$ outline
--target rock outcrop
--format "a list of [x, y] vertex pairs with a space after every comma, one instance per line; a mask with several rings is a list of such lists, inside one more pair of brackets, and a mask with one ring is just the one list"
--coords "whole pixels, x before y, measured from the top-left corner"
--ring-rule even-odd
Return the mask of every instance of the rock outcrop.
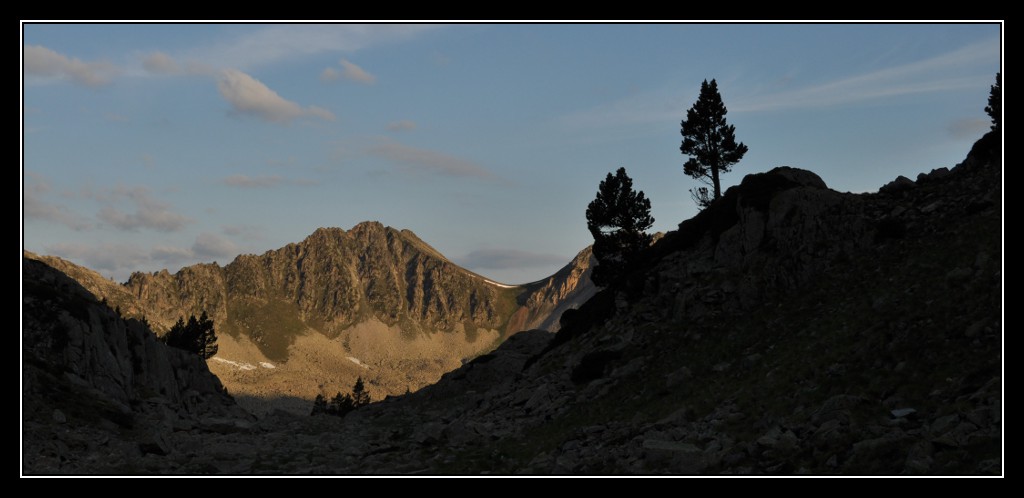
[[[99, 446], [106, 446], [115, 458], [102, 464], [119, 465], [145, 453], [167, 453], [173, 450], [168, 440], [171, 431], [216, 422], [244, 426], [251, 422], [251, 416], [237, 406], [199, 356], [163, 345], [142, 321], [126, 320], [72, 278], [40, 261], [25, 258], [23, 264], [22, 366], [23, 448], [27, 472], [103, 472], [103, 468], [91, 468], [74, 453], [96, 456]], [[127, 442], [118, 436], [131, 433]]]

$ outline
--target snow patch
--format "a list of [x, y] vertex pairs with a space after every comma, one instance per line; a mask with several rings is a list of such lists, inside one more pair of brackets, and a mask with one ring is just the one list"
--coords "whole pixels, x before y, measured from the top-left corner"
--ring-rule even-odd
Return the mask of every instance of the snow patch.
[[244, 362], [237, 362], [221, 358], [215, 357], [214, 360], [219, 362], [228, 364], [233, 366], [243, 371], [254, 370], [258, 367], [250, 363]]
[[266, 369], [272, 369], [276, 368], [276, 366], [268, 362], [260, 362], [260, 366]]
[[488, 279], [484, 279], [485, 282], [498, 287], [503, 288], [514, 288], [519, 286], [513, 285], [509, 285], [496, 282], [492, 281]]
[[357, 365], [365, 369], [369, 369], [369, 366], [363, 363], [357, 358], [348, 355], [347, 359], [351, 361]]

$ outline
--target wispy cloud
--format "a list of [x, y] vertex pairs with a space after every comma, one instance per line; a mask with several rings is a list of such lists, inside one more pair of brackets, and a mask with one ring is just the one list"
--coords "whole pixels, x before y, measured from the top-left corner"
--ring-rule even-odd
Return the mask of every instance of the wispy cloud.
[[226, 177], [223, 181], [224, 184], [235, 187], [248, 188], [268, 188], [287, 184], [294, 185], [311, 185], [315, 183], [314, 181], [301, 179], [289, 179], [276, 175], [251, 176], [242, 174], [237, 174]]
[[[849, 75], [830, 81], [794, 89], [791, 85], [799, 84], [800, 80], [787, 75], [779, 80], [791, 89], [782, 89], [777, 85], [755, 88], [756, 85], [741, 85], [739, 80], [722, 91], [729, 112], [769, 111], [773, 110], [827, 108], [896, 96], [960, 90], [984, 87], [991, 81], [992, 75], [976, 68], [998, 59], [998, 42], [986, 41], [973, 44], [939, 55], [897, 66]], [[558, 118], [561, 125], [573, 128], [585, 128], [668, 122], [678, 123], [697, 96], [697, 86], [683, 90], [676, 80], [668, 83], [628, 95], [592, 108], [572, 112]]]
[[[147, 188], [141, 187], [128, 188], [124, 187], [119, 187], [107, 193], [94, 196], [108, 204], [100, 210], [97, 216], [101, 221], [117, 229], [127, 231], [136, 231], [142, 229], [149, 229], [164, 232], [171, 232], [179, 230], [192, 221], [188, 218], [171, 210], [169, 205], [154, 198]], [[120, 209], [112, 204], [127, 199], [132, 205], [133, 209], [129, 211]]]
[[24, 45], [24, 70], [26, 75], [36, 77], [65, 79], [77, 84], [94, 88], [108, 85], [119, 72], [118, 68], [108, 61], [100, 61], [86, 62], [76, 58], [71, 58], [45, 47], [37, 45]]
[[948, 127], [948, 131], [953, 138], [960, 139], [975, 139], [981, 136], [985, 133], [990, 130], [991, 122], [980, 118], [964, 118], [952, 122]]
[[411, 131], [416, 129], [417, 127], [416, 123], [410, 120], [400, 120], [398, 121], [391, 122], [386, 125], [386, 129], [393, 132], [404, 131]]
[[545, 267], [557, 264], [566, 264], [569, 260], [563, 256], [525, 251], [513, 249], [486, 248], [475, 250], [460, 258], [455, 259], [455, 263], [470, 269], [481, 269], [500, 270]]
[[[159, 261], [147, 250], [133, 244], [90, 244], [74, 242], [66, 242], [52, 244], [45, 246], [45, 253], [64, 258], [105, 274], [111, 275], [120, 280], [125, 280], [130, 273], [152, 262]], [[163, 253], [163, 257], [168, 259], [169, 254]]]
[[269, 122], [286, 124], [298, 118], [306, 117], [317, 118], [330, 121], [335, 120], [334, 114], [325, 109], [313, 106], [303, 107], [296, 103], [285, 99], [262, 83], [246, 73], [231, 68], [221, 71], [218, 81], [218, 88], [222, 96], [232, 107], [233, 112], [244, 115], [251, 115]]
[[224, 235], [249, 241], [264, 240], [263, 229], [257, 226], [246, 224], [238, 224], [234, 225], [229, 225], [222, 227]]
[[345, 59], [339, 60], [339, 63], [343, 69], [341, 75], [345, 78], [352, 81], [368, 85], [376, 83], [376, 77], [357, 65]]
[[161, 244], [146, 248], [133, 243], [100, 243], [66, 242], [51, 244], [44, 247], [44, 252], [74, 261], [87, 267], [115, 277], [120, 280], [124, 280], [134, 271], [151, 271], [158, 268], [167, 268], [172, 270], [198, 261], [225, 260], [232, 259], [240, 253], [239, 247], [230, 239], [211, 232], [201, 232], [195, 238], [191, 247], [183, 247]]
[[321, 73], [319, 77], [321, 81], [326, 82], [333, 82], [338, 80], [341, 76], [338, 71], [331, 67], [326, 67]]
[[24, 217], [28, 219], [42, 220], [60, 224], [75, 230], [83, 230], [93, 227], [88, 220], [73, 212], [64, 205], [50, 202], [43, 198], [52, 190], [50, 184], [38, 175], [27, 174], [24, 188], [23, 201]]
[[281, 177], [276, 175], [268, 176], [251, 176], [240, 174], [235, 174], [224, 179], [224, 184], [231, 186], [247, 188], [263, 188], [272, 187], [280, 184], [285, 180]]
[[212, 259], [233, 257], [239, 254], [239, 249], [233, 242], [219, 235], [209, 232], [202, 232], [196, 236], [195, 242], [192, 246], [192, 253], [197, 257], [205, 259]]
[[275, 25], [245, 33], [217, 44], [200, 47], [190, 52], [182, 54], [182, 60], [200, 61], [209, 66], [248, 69], [285, 60], [332, 52], [352, 53], [368, 47], [409, 40], [428, 32], [443, 28], [438, 25], [416, 24], [372, 24], [368, 25], [348, 24], [316, 25], [303, 24], [299, 25]]
[[990, 81], [991, 75], [963, 70], [998, 57], [997, 44], [989, 41], [972, 44], [950, 52], [918, 61], [847, 77], [812, 86], [769, 94], [753, 95], [738, 99], [729, 104], [729, 110], [738, 112], [804, 108], [825, 108], [895, 96], [959, 90], [974, 88], [982, 81]]
[[369, 155], [383, 158], [398, 166], [414, 172], [420, 172], [455, 177], [466, 177], [484, 179], [493, 179], [497, 177], [493, 173], [475, 162], [455, 157], [439, 151], [408, 146], [394, 141], [386, 141], [369, 147], [366, 151]]
[[180, 264], [194, 258], [194, 251], [186, 248], [170, 246], [161, 246], [154, 246], [149, 252], [147, 260], [166, 266], [172, 266]]
[[147, 55], [143, 60], [143, 67], [146, 71], [154, 74], [171, 75], [181, 73], [182, 69], [176, 61], [167, 54], [158, 51]]

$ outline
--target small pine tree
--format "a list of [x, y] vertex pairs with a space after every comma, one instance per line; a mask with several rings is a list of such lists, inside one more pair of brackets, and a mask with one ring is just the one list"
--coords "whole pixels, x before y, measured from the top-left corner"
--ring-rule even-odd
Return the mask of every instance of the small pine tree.
[[323, 394], [318, 394], [314, 401], [312, 410], [311, 415], [327, 414], [328, 410], [327, 402]]
[[213, 322], [204, 311], [198, 320], [193, 314], [187, 322], [181, 317], [163, 338], [164, 342], [170, 346], [197, 354], [205, 360], [214, 356], [218, 350]]
[[358, 408], [369, 404], [371, 400], [369, 393], [365, 389], [365, 387], [361, 377], [358, 377], [356, 382], [354, 385], [351, 398], [352, 400], [353, 408]]
[[349, 394], [342, 394], [339, 392], [331, 401], [327, 409], [327, 413], [338, 416], [343, 417], [353, 410], [355, 408], [352, 396]]
[[989, 116], [992, 122], [991, 129], [995, 131], [1000, 129], [1001, 125], [1002, 110], [1001, 107], [1001, 97], [1002, 93], [1001, 88], [1001, 72], [997, 72], [996, 79], [996, 84], [990, 87], [990, 94], [988, 100], [988, 106], [986, 106], [985, 111]]
[[600, 184], [595, 200], [588, 205], [586, 216], [588, 229], [594, 238], [593, 253], [599, 264], [592, 271], [591, 279], [596, 285], [605, 286], [619, 277], [639, 252], [650, 244], [650, 236], [645, 232], [653, 225], [654, 219], [650, 214], [651, 204], [642, 191], [633, 191], [631, 178], [626, 174], [625, 168], [619, 168], [614, 176], [610, 172]]

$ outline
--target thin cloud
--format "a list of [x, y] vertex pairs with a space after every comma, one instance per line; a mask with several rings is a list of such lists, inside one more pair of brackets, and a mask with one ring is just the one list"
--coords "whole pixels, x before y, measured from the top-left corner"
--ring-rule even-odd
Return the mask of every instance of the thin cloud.
[[189, 260], [194, 257], [194, 253], [191, 249], [169, 246], [156, 246], [149, 252], [149, 259], [154, 262], [160, 263], [165, 266], [173, 266]]
[[347, 60], [343, 59], [338, 62], [343, 67], [342, 76], [346, 79], [360, 83], [370, 85], [374, 84], [376, 81], [376, 77], [357, 65]]
[[373, 46], [406, 41], [442, 27], [438, 25], [420, 24], [373, 24], [367, 25], [347, 24], [317, 25], [304, 24], [300, 25], [275, 25], [245, 33], [237, 37], [215, 45], [199, 47], [192, 51], [184, 54], [183, 60], [202, 61], [206, 66], [249, 69], [285, 60], [332, 52], [352, 53]]
[[822, 84], [789, 91], [737, 99], [734, 105], [730, 104], [730, 110], [739, 112], [805, 108], [824, 108], [895, 96], [959, 90], [976, 88], [980, 81], [991, 79], [989, 74], [965, 74], [965, 69], [998, 57], [998, 52], [993, 51], [999, 46], [987, 41], [969, 45], [953, 51], [923, 60], [852, 76]]
[[[723, 92], [729, 112], [742, 112], [813, 108], [825, 108], [902, 95], [985, 88], [991, 78], [990, 73], [973, 70], [980, 65], [998, 59], [998, 44], [989, 41], [972, 44], [944, 54], [907, 64], [850, 76], [825, 83], [798, 89], [762, 93], [748, 90], [745, 96], [743, 88], [724, 88]], [[671, 122], [678, 123], [686, 109], [692, 104], [696, 94], [681, 91], [677, 81], [640, 92], [634, 93], [596, 107], [569, 113], [558, 118], [561, 125], [573, 128], [585, 128]], [[785, 75], [781, 81], [787, 83], [797, 81]]]
[[333, 82], [338, 80], [341, 76], [339, 72], [333, 68], [327, 66], [320, 75], [320, 80], [324, 82]]
[[195, 261], [196, 255], [192, 249], [161, 245], [147, 249], [131, 243], [106, 243], [94, 244], [67, 242], [44, 246], [45, 253], [57, 256], [85, 266], [124, 282], [133, 272], [165, 268], [179, 268], [183, 265]]
[[27, 175], [31, 177], [25, 183], [23, 197], [23, 213], [26, 219], [41, 220], [60, 224], [77, 231], [88, 229], [93, 226], [86, 219], [74, 213], [65, 206], [44, 200], [43, 197], [51, 191], [49, 183], [42, 179], [33, 175]]
[[259, 226], [244, 224], [238, 224], [236, 225], [227, 225], [222, 227], [222, 231], [225, 235], [248, 241], [264, 240], [263, 231]]
[[146, 71], [154, 74], [169, 75], [179, 74], [182, 70], [178, 63], [168, 55], [162, 52], [154, 52], [143, 58], [143, 67]]
[[438, 151], [408, 146], [395, 142], [385, 142], [366, 149], [368, 155], [376, 156], [413, 171], [456, 177], [465, 177], [485, 179], [495, 179], [495, 174], [474, 162], [452, 156]]
[[65, 79], [77, 84], [93, 88], [105, 86], [110, 84], [119, 71], [112, 63], [105, 61], [86, 62], [76, 58], [71, 58], [45, 47], [37, 45], [24, 45], [24, 70], [26, 75], [45, 78], [54, 78]]
[[485, 248], [473, 251], [461, 258], [455, 259], [456, 263], [470, 269], [483, 269], [498, 270], [546, 267], [557, 264], [566, 264], [569, 260], [563, 256], [510, 249]]
[[45, 246], [45, 252], [69, 260], [105, 274], [111, 274], [120, 280], [125, 280], [129, 274], [154, 260], [148, 251], [132, 244], [111, 244], [107, 243], [95, 245], [79, 243], [58, 243]]
[[276, 175], [268, 176], [252, 176], [237, 174], [228, 177], [224, 179], [224, 184], [231, 186], [247, 188], [267, 188], [279, 185], [285, 180], [281, 177]]
[[399, 121], [395, 121], [387, 124], [386, 129], [393, 132], [406, 131], [411, 131], [416, 129], [417, 127], [416, 123], [410, 120], [401, 120]]
[[948, 131], [953, 138], [960, 139], [972, 139], [981, 137], [985, 133], [990, 130], [991, 121], [979, 118], [964, 118], [952, 122], [948, 127]]
[[111, 203], [122, 200], [128, 200], [135, 208], [129, 212], [110, 205], [102, 208], [97, 216], [101, 221], [117, 229], [127, 231], [137, 231], [141, 229], [149, 229], [164, 232], [171, 232], [180, 230], [193, 220], [172, 211], [168, 205], [152, 197], [148, 190], [143, 187], [127, 188], [121, 187], [108, 194], [96, 196], [101, 200], [106, 200]]
[[226, 69], [221, 72], [217, 82], [220, 93], [231, 106], [234, 113], [254, 116], [269, 122], [284, 124], [289, 123], [295, 119], [305, 117], [317, 118], [329, 121], [335, 120], [334, 114], [322, 108], [311, 106], [304, 108], [294, 102], [286, 100], [262, 83], [244, 72], [232, 69]]
[[230, 186], [244, 188], [268, 188], [283, 185], [298, 185], [303, 186], [312, 185], [316, 183], [315, 181], [302, 179], [289, 179], [276, 175], [252, 176], [241, 174], [237, 174], [224, 178], [223, 183]]
[[197, 257], [204, 259], [212, 259], [233, 257], [239, 254], [239, 249], [233, 242], [219, 235], [209, 232], [202, 232], [198, 234], [192, 247], [192, 253]]

